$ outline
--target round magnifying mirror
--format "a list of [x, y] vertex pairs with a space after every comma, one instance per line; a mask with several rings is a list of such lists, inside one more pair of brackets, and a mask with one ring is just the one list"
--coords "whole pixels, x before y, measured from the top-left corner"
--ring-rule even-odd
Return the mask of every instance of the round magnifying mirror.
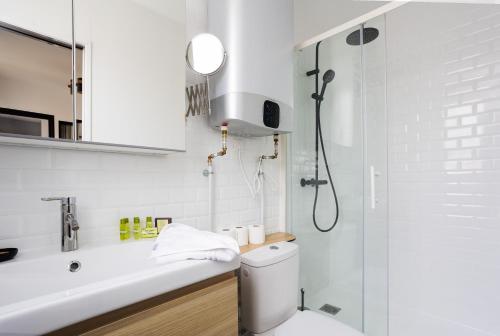
[[208, 76], [214, 74], [220, 70], [224, 64], [226, 57], [226, 52], [220, 40], [216, 36], [206, 33], [195, 36], [189, 43], [186, 52], [186, 61], [188, 65], [192, 70], [201, 75]]

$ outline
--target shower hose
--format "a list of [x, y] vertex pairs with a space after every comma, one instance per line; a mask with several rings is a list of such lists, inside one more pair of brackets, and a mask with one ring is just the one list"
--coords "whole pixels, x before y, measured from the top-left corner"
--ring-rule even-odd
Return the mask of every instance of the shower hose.
[[[321, 121], [321, 106], [322, 98], [318, 99], [319, 84], [318, 80], [319, 72], [319, 66], [318, 62], [319, 56], [319, 46], [321, 42], [318, 42], [316, 46], [316, 57], [315, 80], [316, 101], [315, 107], [316, 121], [315, 144], [315, 192], [313, 210], [313, 223], [316, 229], [321, 232], [329, 232], [337, 225], [339, 217], [339, 205], [337, 195], [331, 174], [325, 150], [322, 132]], [[328, 178], [334, 198], [335, 208], [335, 218], [332, 224], [327, 229], [320, 228], [317, 222], [316, 215], [318, 197], [319, 187], [319, 154], [319, 145], [320, 143], [323, 158]]]

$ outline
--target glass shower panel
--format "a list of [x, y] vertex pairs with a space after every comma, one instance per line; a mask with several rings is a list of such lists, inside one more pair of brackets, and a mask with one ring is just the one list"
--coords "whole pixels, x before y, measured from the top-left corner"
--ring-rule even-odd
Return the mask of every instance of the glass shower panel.
[[386, 51], [385, 16], [380, 16], [364, 24], [365, 29], [376, 29], [379, 33], [377, 38], [371, 42], [364, 44], [362, 49], [363, 69], [363, 109], [365, 148], [365, 187], [364, 252], [364, 331], [367, 336], [387, 336], [388, 308], [387, 304], [388, 236], [388, 216], [387, 189], [388, 175], [387, 160], [388, 156], [387, 147], [386, 71]]
[[[315, 101], [310, 96], [315, 90], [315, 76], [306, 76], [307, 72], [315, 68], [316, 46], [310, 46], [297, 53], [296, 64], [295, 115], [296, 127], [290, 139], [290, 214], [292, 228], [300, 248], [300, 285], [305, 289], [305, 306], [313, 310], [334, 313], [336, 307], [341, 309], [333, 317], [359, 330], [363, 330], [363, 263], [364, 249], [363, 245], [364, 233], [364, 145], [362, 111], [362, 48], [348, 45], [346, 41], [347, 36], [356, 29], [352, 29], [321, 42], [319, 49], [319, 88], [321, 88], [323, 74], [331, 68], [335, 72], [335, 79], [326, 87], [320, 113], [326, 154], [339, 200], [339, 219], [335, 229], [324, 233], [318, 231], [313, 224], [313, 206], [315, 194], [315, 187], [308, 185], [303, 187], [300, 182], [302, 178], [309, 180], [315, 177]], [[316, 214], [317, 225], [323, 229], [330, 227], [334, 221], [336, 209], [330, 183], [319, 186]], [[320, 146], [319, 159], [319, 180], [328, 180]]]

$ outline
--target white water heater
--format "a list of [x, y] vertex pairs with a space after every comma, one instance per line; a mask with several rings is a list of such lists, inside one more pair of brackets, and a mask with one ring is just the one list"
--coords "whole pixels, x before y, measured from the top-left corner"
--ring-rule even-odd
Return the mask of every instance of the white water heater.
[[222, 41], [227, 53], [226, 65], [211, 81], [211, 113], [209, 120], [211, 126], [218, 127], [226, 123], [230, 134], [245, 136], [264, 136], [291, 132], [293, 127], [293, 50], [294, 46], [293, 13], [293, 0], [208, 0], [208, 31], [216, 36]]

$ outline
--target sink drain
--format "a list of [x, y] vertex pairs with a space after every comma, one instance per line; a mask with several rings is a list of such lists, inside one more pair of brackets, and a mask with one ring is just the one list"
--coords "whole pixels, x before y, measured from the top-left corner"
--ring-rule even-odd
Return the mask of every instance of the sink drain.
[[75, 272], [79, 271], [81, 267], [81, 263], [78, 261], [71, 261], [69, 265], [68, 266], [68, 270], [71, 272]]

